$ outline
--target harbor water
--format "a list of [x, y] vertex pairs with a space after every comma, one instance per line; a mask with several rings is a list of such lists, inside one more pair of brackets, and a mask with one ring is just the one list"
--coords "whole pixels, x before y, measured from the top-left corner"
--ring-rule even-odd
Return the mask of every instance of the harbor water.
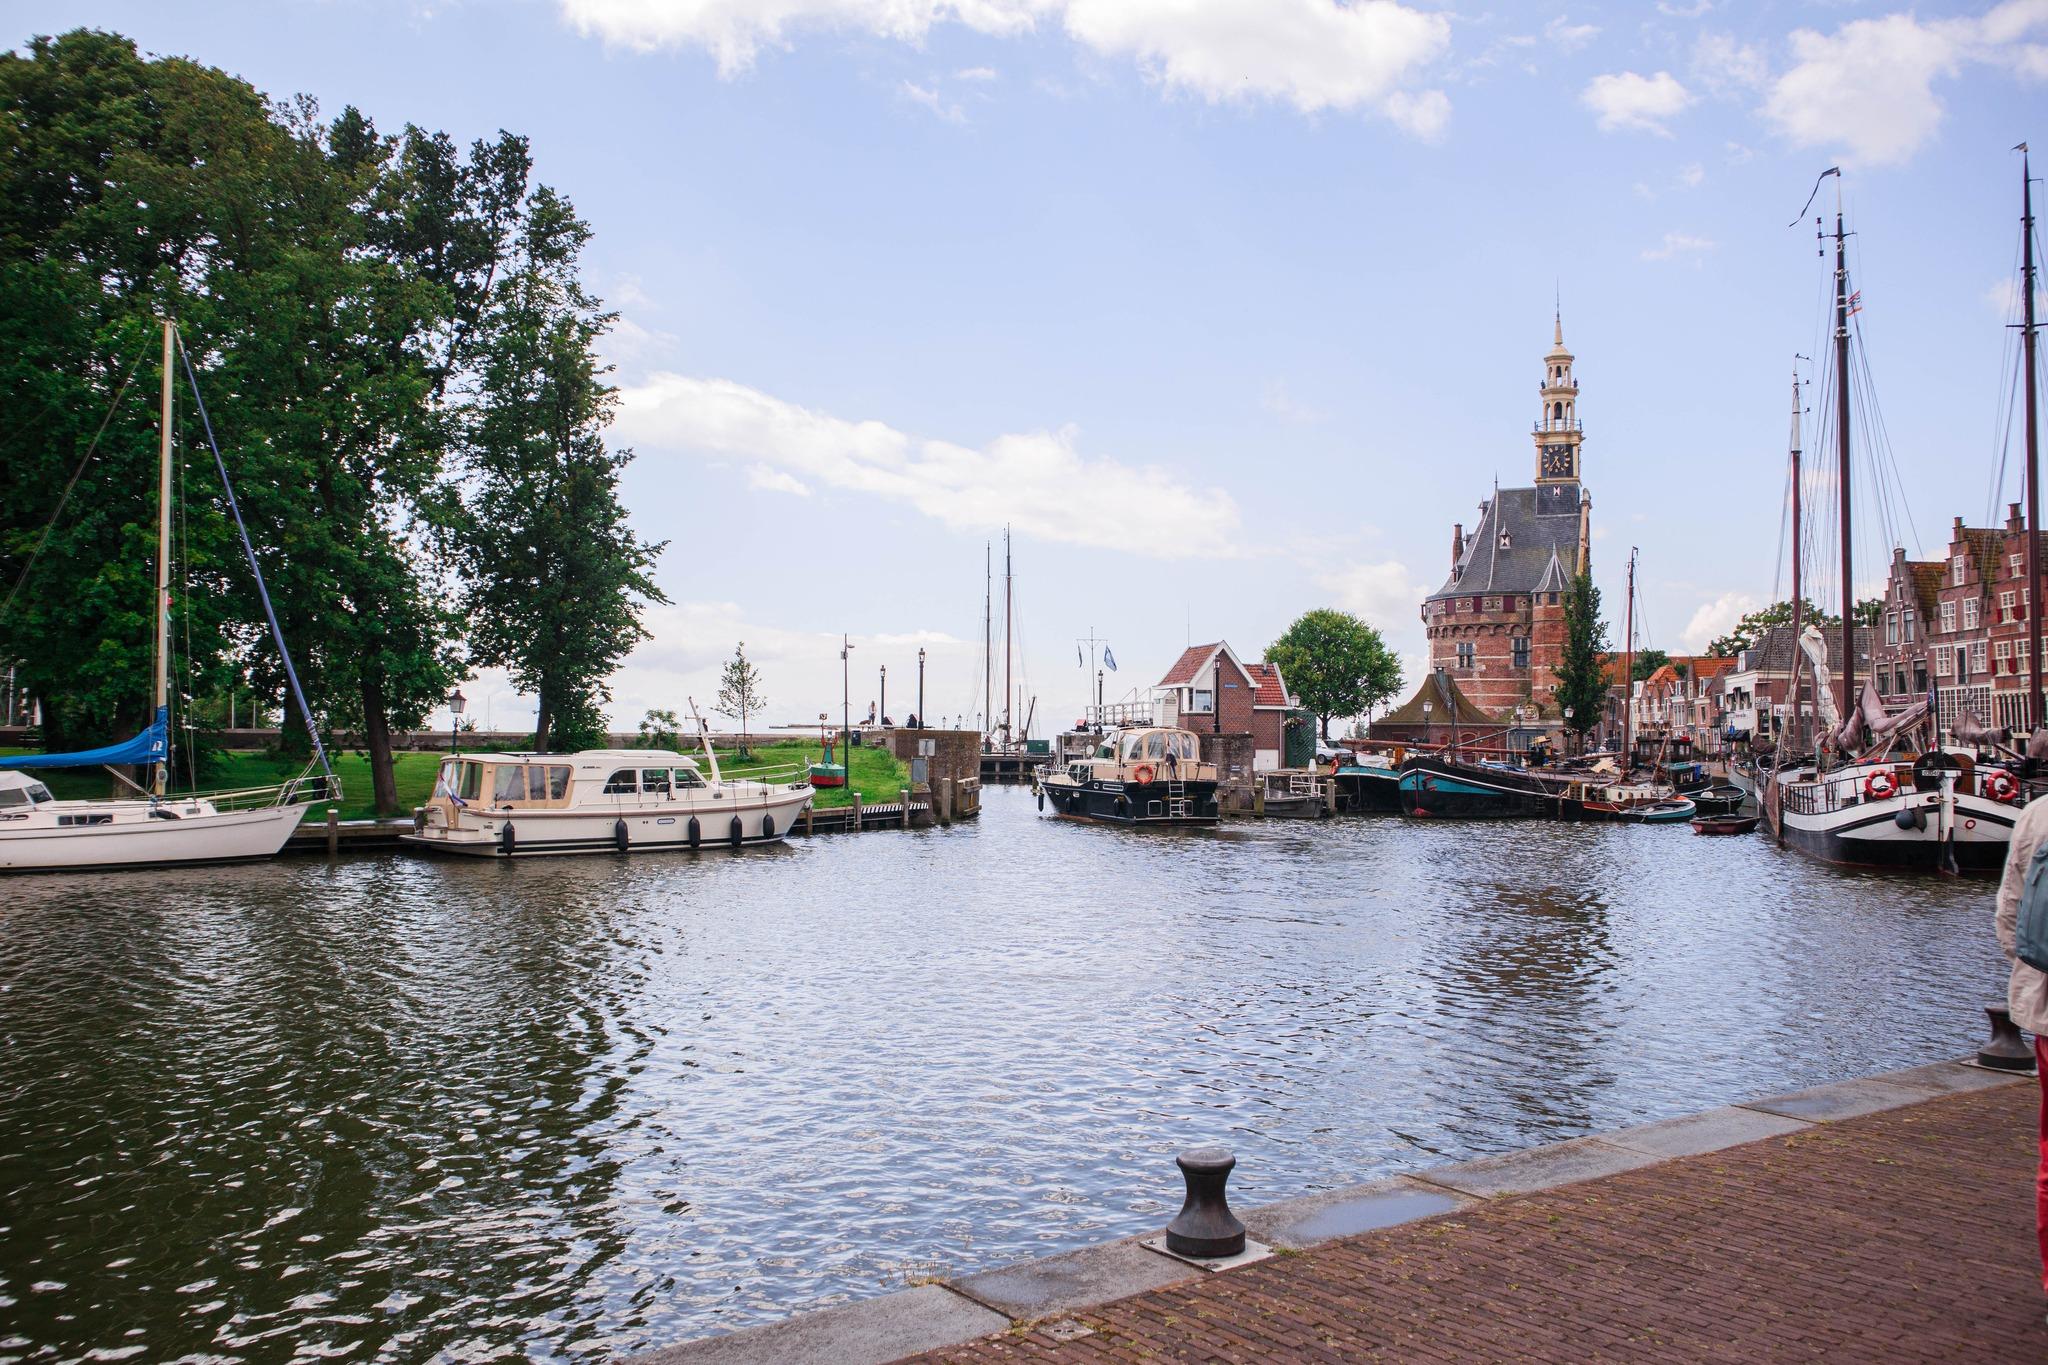
[[1160, 1226], [1180, 1202], [1175, 1150], [1220, 1141], [1239, 1154], [1232, 1198], [1254, 1203], [1968, 1052], [2004, 987], [1987, 883], [1830, 871], [1756, 837], [1708, 839], [1674, 827], [1401, 821], [1245, 822], [1185, 834], [1100, 828], [1043, 818], [1024, 790], [990, 790], [981, 820], [946, 830], [831, 837], [732, 854], [456, 863], [389, 856], [0, 882], [0, 1360], [599, 1359]]

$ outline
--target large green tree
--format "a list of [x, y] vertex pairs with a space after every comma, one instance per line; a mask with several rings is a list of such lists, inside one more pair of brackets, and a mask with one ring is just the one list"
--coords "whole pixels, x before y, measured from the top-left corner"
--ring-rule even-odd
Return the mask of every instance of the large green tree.
[[[1791, 626], [1792, 604], [1789, 600], [1776, 603], [1744, 615], [1728, 633], [1713, 640], [1708, 647], [1708, 654], [1720, 657], [1734, 657], [1743, 650], [1753, 647], [1768, 629]], [[1831, 614], [1809, 600], [1802, 602], [1801, 627], [1811, 625], [1825, 632], [1840, 629], [1840, 616]], [[1859, 599], [1854, 609], [1858, 626], [1875, 626], [1883, 613], [1884, 598]]]
[[1562, 602], [1564, 635], [1556, 668], [1557, 683], [1554, 698], [1561, 714], [1568, 713], [1565, 726], [1582, 736], [1600, 724], [1611, 679], [1602, 656], [1607, 648], [1607, 624], [1600, 619], [1601, 595], [1588, 572], [1582, 572], [1569, 583]]
[[1671, 662], [1669, 654], [1660, 648], [1650, 647], [1635, 651], [1632, 664], [1632, 678], [1637, 681], [1645, 681], [1660, 668]]
[[1319, 719], [1321, 737], [1328, 742], [1330, 722], [1337, 717], [1361, 715], [1393, 696], [1401, 686], [1402, 672], [1398, 658], [1387, 648], [1379, 630], [1350, 614], [1333, 609], [1315, 609], [1301, 615], [1267, 648], [1266, 660], [1278, 665], [1289, 688]]
[[639, 617], [645, 603], [665, 601], [649, 575], [662, 546], [642, 541], [629, 525], [617, 482], [632, 454], [610, 449], [603, 433], [618, 400], [595, 347], [615, 319], [580, 283], [580, 256], [591, 232], [564, 197], [543, 186], [528, 198], [510, 268], [495, 282], [477, 333], [479, 391], [466, 416], [467, 516], [462, 542], [471, 648], [476, 662], [506, 667], [517, 686], [537, 696], [536, 747], [602, 743], [608, 675], [647, 633]]

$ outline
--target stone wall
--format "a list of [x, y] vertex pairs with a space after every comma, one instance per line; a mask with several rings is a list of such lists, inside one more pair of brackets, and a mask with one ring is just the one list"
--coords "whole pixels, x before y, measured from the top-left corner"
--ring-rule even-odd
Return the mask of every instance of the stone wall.
[[863, 739], [872, 736], [908, 767], [918, 758], [919, 740], [933, 740], [935, 752], [928, 761], [928, 781], [935, 791], [940, 780], [950, 777], [958, 784], [980, 777], [981, 736], [977, 731], [928, 729], [914, 730], [898, 728], [887, 731], [869, 731]]
[[1219, 802], [1225, 813], [1246, 813], [1253, 809], [1255, 740], [1249, 732], [1235, 733], [1199, 733], [1200, 757], [1203, 762], [1217, 765], [1219, 777]]

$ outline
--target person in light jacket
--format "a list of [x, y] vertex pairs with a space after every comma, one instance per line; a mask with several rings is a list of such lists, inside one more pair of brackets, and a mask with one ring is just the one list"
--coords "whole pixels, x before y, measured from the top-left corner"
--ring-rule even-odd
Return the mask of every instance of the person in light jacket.
[[2019, 1027], [2033, 1034], [2036, 1063], [2043, 1094], [2039, 1134], [2040, 1167], [2037, 1173], [2037, 1235], [2042, 1256], [2044, 1293], [2048, 1293], [2048, 1050], [2041, 1035], [2048, 1030], [2048, 975], [2019, 960], [2016, 954], [2018, 911], [2032, 857], [2048, 836], [2048, 797], [2030, 802], [2017, 820], [1996, 902], [1995, 925], [2000, 946], [2012, 965], [2007, 998], [2012, 1021]]

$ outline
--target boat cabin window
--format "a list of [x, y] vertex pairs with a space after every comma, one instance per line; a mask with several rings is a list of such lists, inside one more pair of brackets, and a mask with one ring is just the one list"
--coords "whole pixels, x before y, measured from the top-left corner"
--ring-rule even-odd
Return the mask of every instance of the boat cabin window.
[[1141, 756], [1143, 739], [1143, 735], [1130, 735], [1123, 737], [1121, 759], [1126, 762], [1131, 761]]
[[1165, 736], [1157, 731], [1146, 737], [1145, 756], [1152, 759], [1159, 759], [1165, 757]]
[[674, 780], [677, 790], [700, 789], [705, 788], [709, 785], [700, 774], [692, 768], [679, 767], [674, 770]]
[[561, 798], [566, 795], [571, 772], [568, 766], [516, 765], [498, 765], [495, 771], [493, 800], [497, 802], [542, 801]]
[[627, 769], [614, 771], [607, 779], [603, 788], [603, 794], [620, 795], [637, 794], [637, 776], [634, 770]]
[[32, 806], [40, 802], [48, 802], [53, 800], [47, 787], [38, 782], [30, 782], [21, 787], [0, 788], [0, 807]]
[[640, 771], [640, 782], [642, 793], [666, 795], [671, 791], [669, 769], [646, 769]]
[[436, 787], [436, 795], [449, 795], [464, 800], [474, 800], [481, 794], [483, 765], [472, 761], [447, 760], [442, 764]]
[[113, 820], [112, 813], [87, 813], [83, 814], [60, 814], [57, 818], [58, 826], [94, 826], [111, 824]]

